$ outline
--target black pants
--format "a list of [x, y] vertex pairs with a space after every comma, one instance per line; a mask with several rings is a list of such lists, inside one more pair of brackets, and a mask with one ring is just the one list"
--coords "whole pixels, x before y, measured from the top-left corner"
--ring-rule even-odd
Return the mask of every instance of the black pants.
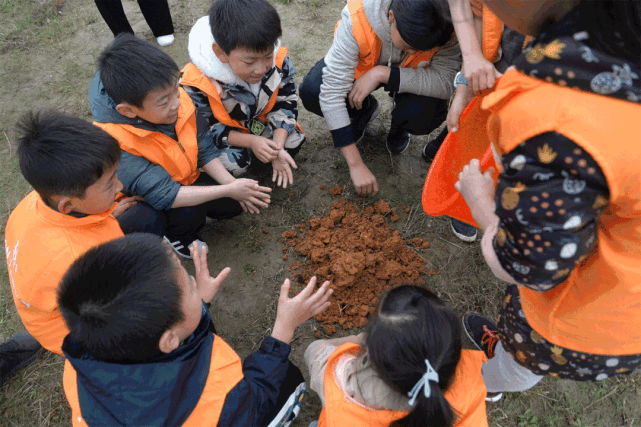
[[[153, 34], [156, 38], [161, 36], [173, 34], [174, 30], [173, 24], [167, 0], [138, 0], [138, 4], [145, 19], [151, 29]], [[124, 32], [135, 34], [129, 23], [124, 12], [121, 0], [95, 0], [96, 5], [100, 13], [114, 35], [115, 36]]]
[[295, 364], [290, 361], [285, 380], [281, 386], [277, 402], [274, 408], [265, 418], [261, 425], [267, 425], [274, 420], [274, 419], [285, 405], [290, 397], [301, 384], [305, 385], [305, 380], [299, 368]]
[[[236, 216], [244, 212], [239, 202], [231, 198], [220, 198], [195, 206], [176, 208], [165, 210], [156, 210], [148, 204], [143, 202], [135, 205], [117, 218], [123, 233], [145, 232], [167, 237], [172, 241], [180, 240], [186, 242], [191, 242], [197, 237], [197, 233], [204, 227], [207, 217], [220, 220]], [[199, 178], [191, 185], [200, 186], [218, 185], [212, 178], [202, 172]]]
[[[395, 93], [394, 98], [394, 104], [391, 121], [393, 127], [401, 128], [414, 135], [428, 135], [446, 119], [447, 113], [447, 100], [407, 93]], [[322, 71], [325, 66], [325, 61], [321, 58], [304, 78], [299, 88], [299, 96], [305, 108], [309, 111], [323, 117], [319, 102], [320, 88], [322, 81]], [[362, 111], [351, 107], [346, 101], [349, 116], [353, 119]]]

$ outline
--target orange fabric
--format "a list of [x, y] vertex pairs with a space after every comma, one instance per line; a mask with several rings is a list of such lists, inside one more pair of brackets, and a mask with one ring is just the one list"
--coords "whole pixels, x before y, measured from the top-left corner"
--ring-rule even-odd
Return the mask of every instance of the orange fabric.
[[122, 149], [133, 155], [143, 157], [155, 164], [162, 166], [171, 176], [173, 180], [183, 185], [191, 185], [199, 176], [200, 172], [197, 166], [198, 155], [196, 113], [195, 107], [188, 94], [180, 87], [180, 99], [181, 103], [175, 128], [177, 136], [177, 141], [160, 132], [155, 132], [143, 129], [130, 125], [94, 122], [94, 124], [103, 129], [117, 139]]
[[[324, 376], [325, 407], [321, 412], [317, 427], [359, 426], [378, 427], [387, 427], [393, 422], [406, 416], [408, 412], [389, 410], [372, 410], [363, 408], [346, 400], [334, 377], [333, 369], [339, 357], [345, 353], [358, 353], [362, 349], [358, 344], [346, 343], [336, 349], [328, 360]], [[481, 374], [481, 364], [487, 360], [481, 351], [463, 350], [454, 381], [444, 396], [460, 416], [454, 425], [458, 427], [484, 427], [488, 425], [486, 416], [485, 403], [486, 389]]]
[[[220, 96], [211, 81], [192, 63], [188, 63], [182, 70], [181, 84], [183, 85], [195, 87], [207, 94], [209, 103], [217, 120], [227, 126], [238, 128], [241, 132], [248, 133], [250, 132], [241, 121], [232, 119], [222, 103]], [[268, 103], [259, 116], [258, 119], [263, 122], [267, 121], [267, 114], [271, 111], [275, 104], [278, 94], [278, 87], [273, 93]], [[280, 47], [277, 52], [275, 63], [277, 67], [282, 68], [287, 52], [286, 48]], [[297, 127], [300, 129], [297, 123]]]
[[[186, 427], [216, 426], [218, 422], [227, 394], [241, 381], [243, 377], [241, 360], [231, 347], [219, 337], [215, 335], [208, 378], [199, 401], [188, 418], [181, 426]], [[70, 362], [66, 360], [64, 369], [63, 382], [64, 390], [72, 411], [72, 427], [83, 427], [87, 426], [82, 414], [78, 398], [77, 379], [77, 374]]]
[[[355, 70], [354, 80], [358, 79], [377, 64], [380, 56], [381, 48], [381, 41], [372, 28], [367, 19], [363, 7], [363, 0], [348, 0], [347, 4], [351, 15], [353, 34], [359, 46], [360, 51], [359, 58], [359, 62]], [[419, 51], [412, 55], [407, 56], [400, 66], [403, 68], [428, 68], [428, 64], [434, 55], [438, 50], [438, 46], [428, 51]]]
[[489, 8], [484, 7], [482, 11], [482, 49], [484, 57], [490, 62], [494, 62], [499, 50], [500, 45], [503, 32], [503, 22], [491, 12]]
[[[641, 353], [641, 241], [641, 128], [639, 124], [641, 105], [561, 86], [529, 77], [513, 69], [504, 75], [491, 95], [482, 98], [482, 108], [491, 112], [488, 124], [488, 135], [499, 156], [512, 150], [521, 143], [541, 133], [555, 131], [574, 141], [596, 160], [606, 177], [610, 193], [610, 204], [598, 217], [597, 248], [575, 268], [565, 282], [551, 290], [540, 293], [520, 286], [522, 305], [529, 324], [547, 340], [563, 347], [588, 353], [623, 355]], [[567, 179], [563, 186], [572, 194], [574, 183]], [[548, 155], [554, 155], [552, 148]]]
[[7, 223], [5, 234], [5, 246], [10, 282], [15, 305], [23, 323], [31, 335], [38, 340], [43, 347], [55, 353], [62, 354], [61, 347], [64, 337], [68, 334], [68, 330], [58, 309], [56, 299], [56, 290], [59, 282], [68, 268], [76, 259], [90, 248], [110, 240], [123, 236], [120, 226], [112, 214], [116, 204], [109, 210], [102, 214], [78, 218], [60, 213], [48, 207], [36, 192], [32, 191], [13, 211]]

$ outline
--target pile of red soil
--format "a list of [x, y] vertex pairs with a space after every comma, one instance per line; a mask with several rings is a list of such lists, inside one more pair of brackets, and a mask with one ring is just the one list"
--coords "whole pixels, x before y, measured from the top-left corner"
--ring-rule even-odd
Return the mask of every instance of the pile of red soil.
[[[324, 312], [315, 319], [324, 324], [324, 330], [329, 336], [336, 331], [335, 324], [345, 329], [364, 326], [369, 316], [375, 312], [378, 301], [386, 290], [404, 283], [415, 283], [426, 273], [425, 260], [409, 247], [399, 233], [386, 223], [386, 217], [395, 223], [399, 218], [386, 202], [381, 200], [359, 212], [353, 203], [342, 199], [335, 203], [327, 216], [320, 218], [312, 218], [307, 223], [295, 226], [298, 231], [288, 230], [282, 234], [283, 251], [287, 252], [289, 247], [293, 247], [295, 251], [307, 259], [304, 263], [296, 262], [289, 268], [295, 281], [301, 285], [306, 284], [313, 275], [317, 276], [319, 284], [329, 279], [334, 290], [331, 300], [332, 305]], [[427, 248], [430, 244], [416, 237], [412, 242], [417, 248]]]

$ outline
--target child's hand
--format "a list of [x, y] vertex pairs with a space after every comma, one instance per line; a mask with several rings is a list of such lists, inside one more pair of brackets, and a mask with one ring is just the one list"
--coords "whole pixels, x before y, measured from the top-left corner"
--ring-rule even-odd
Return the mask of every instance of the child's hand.
[[329, 298], [333, 292], [329, 287], [330, 282], [326, 281], [317, 292], [313, 292], [317, 281], [316, 277], [312, 277], [305, 289], [293, 298], [289, 298], [290, 284], [289, 279], [286, 279], [281, 288], [275, 324], [272, 333], [273, 337], [285, 343], [289, 344], [297, 327], [309, 319], [319, 314], [330, 306]]
[[229, 197], [233, 198], [239, 202], [245, 212], [254, 213], [260, 213], [259, 208], [267, 208], [271, 200], [268, 193], [272, 191], [271, 188], [259, 186], [258, 182], [254, 180], [241, 178], [243, 179], [236, 179], [232, 182], [228, 184], [229, 190]]
[[277, 179], [277, 186], [282, 186], [282, 188], [286, 188], [288, 184], [293, 184], [293, 174], [291, 168], [297, 169], [297, 165], [291, 156], [286, 150], [282, 149], [279, 153], [277, 159], [272, 160], [273, 173], [272, 180], [274, 183]]
[[464, 167], [462, 172], [459, 175], [459, 179], [455, 184], [455, 188], [463, 196], [469, 207], [474, 218], [482, 230], [484, 231], [491, 222], [492, 217], [494, 217], [494, 204], [495, 184], [492, 176], [493, 170], [492, 168], [484, 173], [480, 171], [479, 159], [472, 159], [470, 163]]
[[277, 158], [278, 154], [280, 150], [280, 146], [275, 142], [271, 139], [260, 136], [255, 136], [252, 140], [251, 148], [253, 152], [256, 156], [261, 162], [266, 163], [270, 162]]
[[208, 269], [207, 260], [207, 251], [205, 246], [197, 245], [195, 244], [190, 247], [190, 251], [192, 255], [196, 273], [195, 274], [195, 278], [199, 292], [203, 301], [208, 303], [213, 299], [223, 282], [228, 276], [232, 268], [227, 267], [221, 271], [216, 278], [211, 277]]
[[387, 69], [387, 79], [389, 79], [389, 68], [384, 66], [376, 66], [367, 72], [355, 81], [351, 90], [347, 97], [349, 104], [352, 108], [361, 109], [363, 101], [367, 98], [368, 95], [378, 88], [382, 81], [384, 71], [380, 67]]
[[470, 88], [475, 93], [493, 87], [496, 78], [501, 76], [501, 73], [497, 71], [493, 64], [488, 61], [482, 56], [478, 56], [474, 54], [469, 54], [464, 57], [464, 74]]
[[118, 202], [117, 206], [111, 214], [116, 218], [117, 218], [129, 209], [134, 206], [140, 201], [145, 200], [140, 196], [133, 196], [131, 197], [127, 197], [122, 199]]
[[446, 121], [448, 129], [448, 131], [455, 132], [458, 130], [460, 115], [467, 106], [475, 97], [474, 92], [467, 86], [462, 84], [457, 87], [455, 95], [448, 112]]

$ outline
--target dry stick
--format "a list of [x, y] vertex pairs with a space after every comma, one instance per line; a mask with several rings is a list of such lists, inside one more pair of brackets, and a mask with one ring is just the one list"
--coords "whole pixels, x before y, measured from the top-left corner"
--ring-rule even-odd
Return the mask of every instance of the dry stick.
[[464, 248], [458, 245], [448, 241], [444, 239], [439, 236], [438, 238], [441, 240], [446, 242], [456, 247], [457, 247], [462, 250], [466, 248]]
[[3, 131], [3, 133], [6, 139], [8, 147], [9, 147], [9, 155], [11, 158], [12, 154], [12, 145], [5, 131]]
[[609, 392], [605, 395], [598, 399], [592, 402], [586, 406], [584, 407], [583, 411], [587, 410], [590, 407], [596, 403], [608, 397], [615, 392], [616, 392], [619, 387], [619, 385], [617, 385]]

